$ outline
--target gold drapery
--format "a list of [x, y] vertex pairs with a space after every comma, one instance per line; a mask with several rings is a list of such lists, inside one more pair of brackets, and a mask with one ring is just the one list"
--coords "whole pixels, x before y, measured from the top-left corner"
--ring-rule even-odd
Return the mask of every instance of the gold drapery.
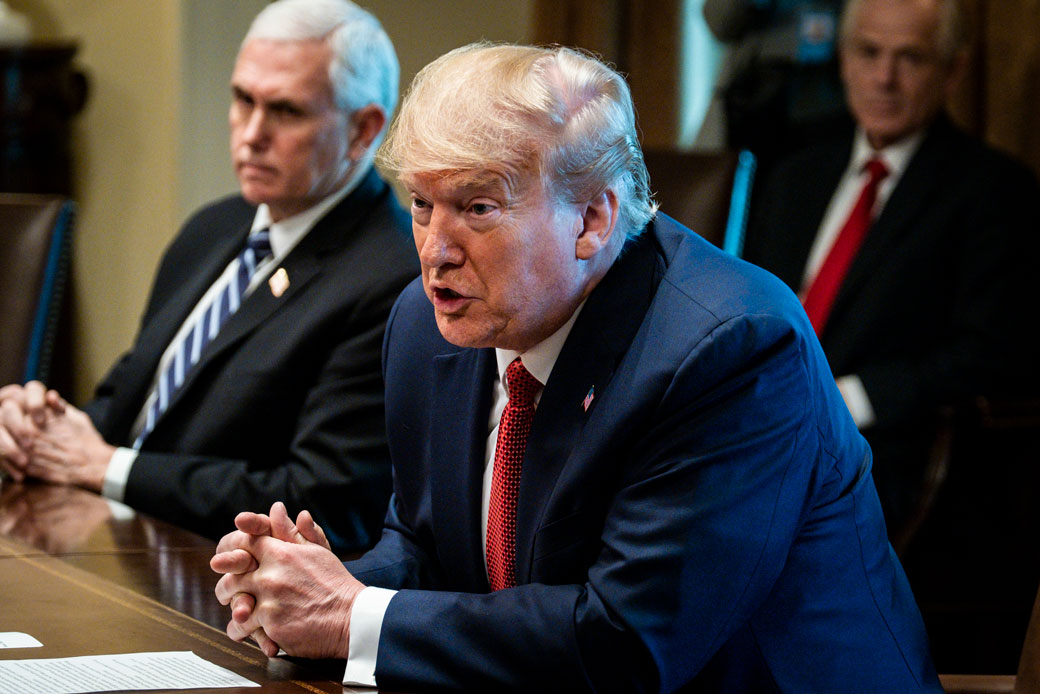
[[670, 147], [678, 141], [680, 105], [678, 99], [678, 78], [680, 67], [682, 0], [537, 0], [535, 8], [535, 42], [541, 44], [558, 44], [586, 49], [595, 53], [615, 66], [628, 80], [638, 110], [639, 124], [645, 147]]
[[965, 0], [974, 26], [974, 39], [967, 74], [951, 105], [955, 120], [970, 131], [982, 137], [991, 144], [1020, 158], [1040, 175], [1040, 0]]

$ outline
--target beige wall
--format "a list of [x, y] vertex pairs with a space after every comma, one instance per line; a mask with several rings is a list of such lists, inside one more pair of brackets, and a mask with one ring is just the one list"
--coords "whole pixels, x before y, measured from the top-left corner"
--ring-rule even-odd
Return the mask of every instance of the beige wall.
[[[131, 344], [159, 256], [187, 214], [203, 202], [235, 189], [227, 152], [227, 80], [241, 38], [250, 19], [266, 0], [7, 0], [11, 7], [30, 16], [38, 38], [74, 38], [81, 46], [76, 62], [89, 75], [90, 94], [86, 107], [74, 122], [74, 186], [78, 205], [73, 272], [75, 399], [82, 402], [113, 361]], [[426, 63], [453, 47], [476, 40], [526, 41], [531, 33], [534, 0], [364, 0], [360, 2], [381, 18], [401, 57], [403, 86]]]
[[176, 227], [177, 130], [180, 72], [177, 39], [181, 27], [177, 2], [129, 0], [34, 0], [9, 4], [30, 15], [38, 37], [74, 39], [81, 45], [76, 62], [87, 74], [90, 84], [87, 105], [73, 123], [74, 188], [79, 211], [75, 229], [72, 280], [76, 384], [74, 397], [79, 398], [129, 343], [149, 288], [149, 279], [160, 249]]

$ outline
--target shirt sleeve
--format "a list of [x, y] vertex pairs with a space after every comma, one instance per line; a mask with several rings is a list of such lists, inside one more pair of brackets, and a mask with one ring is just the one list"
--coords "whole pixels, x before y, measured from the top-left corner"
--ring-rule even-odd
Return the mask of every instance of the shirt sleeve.
[[124, 501], [126, 486], [130, 471], [137, 458], [138, 452], [130, 448], [118, 447], [113, 454], [106, 469], [105, 475], [102, 486], [102, 496], [120, 502]]
[[348, 658], [343, 680], [343, 685], [364, 686], [376, 686], [375, 670], [380, 632], [385, 613], [391, 599], [396, 595], [396, 591], [375, 587], [366, 587], [358, 595], [352, 607], [349, 628], [349, 639]]
[[861, 430], [868, 428], [876, 422], [876, 415], [861, 379], [855, 374], [837, 378], [836, 383], [846, 405], [857, 427]]

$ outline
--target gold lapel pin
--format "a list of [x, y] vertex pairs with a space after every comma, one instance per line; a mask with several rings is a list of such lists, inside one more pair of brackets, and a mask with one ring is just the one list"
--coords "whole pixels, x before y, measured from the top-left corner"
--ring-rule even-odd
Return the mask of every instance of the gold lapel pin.
[[284, 268], [278, 268], [269, 279], [268, 282], [272, 295], [276, 298], [280, 298], [290, 285], [288, 274]]

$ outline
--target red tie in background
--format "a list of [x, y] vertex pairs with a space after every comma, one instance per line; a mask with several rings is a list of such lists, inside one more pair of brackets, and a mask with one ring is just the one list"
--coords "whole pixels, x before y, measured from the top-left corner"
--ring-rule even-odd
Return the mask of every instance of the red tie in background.
[[517, 501], [524, 454], [535, 410], [535, 397], [541, 385], [526, 369], [518, 356], [506, 369], [508, 400], [503, 412], [498, 430], [488, 516], [486, 549], [490, 587], [493, 591], [515, 586], [515, 537]]
[[887, 166], [880, 160], [875, 158], [868, 161], [864, 167], [868, 173], [868, 178], [851, 212], [803, 299], [803, 306], [818, 336], [822, 333], [837, 294], [849, 267], [869, 229], [872, 219], [872, 211], [876, 200], [879, 184], [888, 174]]

